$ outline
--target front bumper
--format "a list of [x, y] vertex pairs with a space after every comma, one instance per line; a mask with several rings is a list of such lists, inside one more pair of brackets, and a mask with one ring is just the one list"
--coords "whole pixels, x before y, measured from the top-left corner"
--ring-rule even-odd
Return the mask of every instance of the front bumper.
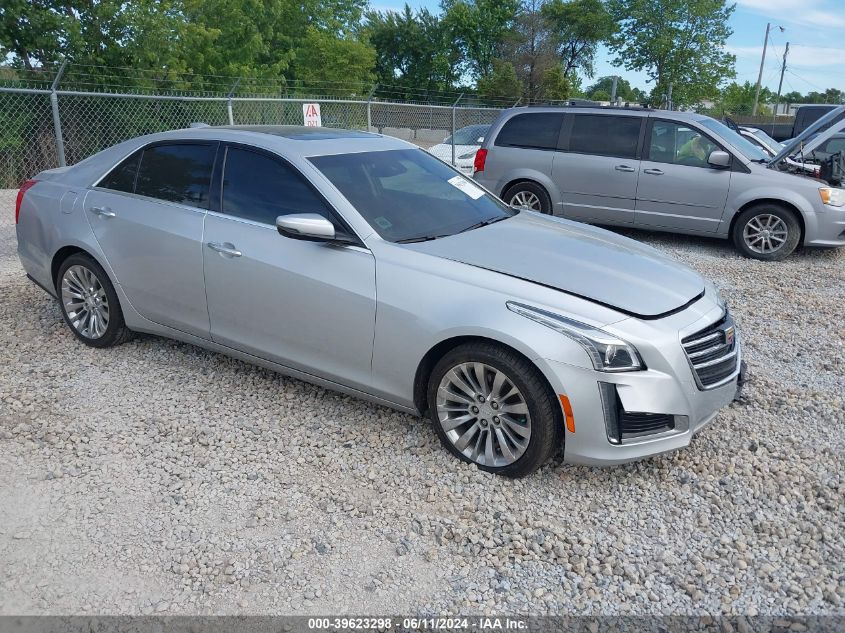
[[[712, 421], [720, 409], [731, 403], [738, 395], [745, 373], [740, 339], [736, 340], [736, 370], [713, 388], [702, 389], [696, 380], [679, 340], [688, 334], [714, 322], [721, 316], [723, 310], [719, 309], [698, 317], [692, 324], [683, 325], [683, 315], [677, 315], [669, 319], [673, 333], [658, 341], [645, 358], [648, 370], [618, 373], [600, 372], [555, 361], [545, 360], [557, 393], [566, 395], [572, 407], [575, 432], [565, 431], [564, 457], [567, 462], [592, 465], [610, 465], [628, 462], [679, 449], [688, 445], [694, 436]], [[614, 398], [625, 412], [639, 412], [662, 415], [673, 422], [666, 428], [620, 439], [611, 432], [612, 422], [608, 413], [608, 393], [613, 393]], [[641, 352], [647, 347], [632, 339]], [[656, 327], [646, 323], [643, 328]]]
[[822, 210], [818, 210], [811, 216], [805, 218], [805, 227], [804, 246], [837, 247], [845, 246], [845, 207], [838, 207], [824, 206]]

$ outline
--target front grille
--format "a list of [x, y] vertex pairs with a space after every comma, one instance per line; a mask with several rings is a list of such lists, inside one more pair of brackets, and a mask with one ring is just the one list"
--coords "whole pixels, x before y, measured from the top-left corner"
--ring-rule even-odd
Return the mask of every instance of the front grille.
[[727, 310], [724, 316], [718, 321], [698, 332], [682, 339], [682, 345], [695, 375], [700, 389], [705, 389], [717, 386], [736, 372], [738, 365], [738, 351], [736, 330], [734, 322]]
[[676, 428], [675, 416], [668, 414], [641, 412], [629, 412], [624, 409], [615, 386], [610, 383], [598, 382], [603, 407], [608, 440], [613, 444], [622, 444], [626, 441], [671, 431]]

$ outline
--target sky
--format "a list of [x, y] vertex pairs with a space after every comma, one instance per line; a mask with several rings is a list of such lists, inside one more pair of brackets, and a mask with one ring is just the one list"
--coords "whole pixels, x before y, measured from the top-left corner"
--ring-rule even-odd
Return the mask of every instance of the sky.
[[[736, 81], [756, 83], [767, 22], [772, 24], [762, 80], [763, 85], [776, 92], [786, 43], [790, 44], [782, 93], [797, 91], [803, 94], [815, 90], [822, 92], [828, 88], [845, 89], [845, 0], [735, 0], [737, 6], [730, 22], [734, 32], [728, 41], [728, 48], [736, 57]], [[611, 54], [603, 47], [598, 53], [595, 78], [617, 74], [631, 82], [633, 86], [648, 90], [645, 76], [610, 65]], [[379, 10], [399, 10], [405, 5], [404, 0], [371, 0], [372, 8]], [[428, 7], [432, 12], [439, 13], [439, 0], [407, 0], [412, 8]], [[592, 81], [585, 77], [583, 84], [587, 87]]]

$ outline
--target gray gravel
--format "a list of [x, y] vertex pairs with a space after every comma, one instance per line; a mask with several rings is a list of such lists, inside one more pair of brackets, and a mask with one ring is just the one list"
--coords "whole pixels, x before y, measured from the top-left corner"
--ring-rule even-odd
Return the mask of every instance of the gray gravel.
[[443, 613], [448, 612], [579, 613], [845, 614], [845, 411], [845, 252], [805, 251], [778, 265], [740, 259], [725, 242], [631, 232], [695, 267], [722, 287], [743, 331], [753, 378], [742, 403], [732, 405], [686, 450], [624, 467], [592, 469], [553, 462], [528, 479], [513, 482], [488, 475], [447, 455], [426, 422], [296, 381], [184, 344], [147, 336], [115, 349], [96, 351], [78, 344], [61, 321], [58, 305], [25, 278], [15, 253], [12, 192], [3, 192], [0, 202], [0, 562], [0, 613], [265, 613]]

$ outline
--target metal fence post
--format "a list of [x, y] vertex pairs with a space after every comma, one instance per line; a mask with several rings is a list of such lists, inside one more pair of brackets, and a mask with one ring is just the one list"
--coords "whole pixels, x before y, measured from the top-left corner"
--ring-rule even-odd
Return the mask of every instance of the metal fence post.
[[60, 67], [51, 85], [50, 99], [54, 126], [54, 131], [56, 143], [57, 159], [60, 167], [66, 166], [65, 150], [61, 125], [60, 116], [57, 93], [59, 84], [67, 64], [67, 60], [65, 60]]
[[371, 106], [373, 97], [378, 87], [378, 83], [376, 83], [368, 94], [366, 107], [367, 121], [367, 131], [371, 133], [372, 127], [372, 111]]
[[233, 96], [238, 87], [240, 82], [240, 78], [238, 78], [230, 90], [228, 95], [227, 102], [227, 112], [229, 125], [234, 125], [233, 112]]
[[455, 145], [456, 119], [456, 111], [457, 105], [460, 100], [464, 95], [464, 93], [461, 93], [453, 104], [452, 107], [451, 135], [451, 152], [452, 162], [453, 167], [456, 163]]

